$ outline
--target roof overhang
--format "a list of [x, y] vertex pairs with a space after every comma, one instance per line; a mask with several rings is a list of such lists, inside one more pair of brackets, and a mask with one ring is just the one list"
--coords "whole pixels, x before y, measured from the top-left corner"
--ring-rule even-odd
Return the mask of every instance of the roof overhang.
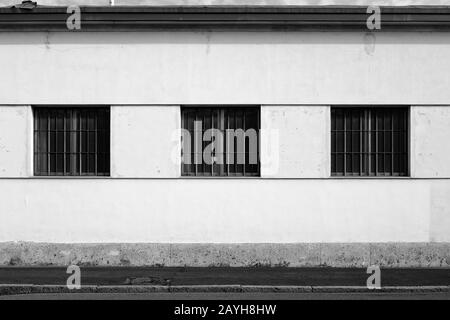
[[[66, 7], [52, 7], [38, 6], [32, 9], [6, 8], [0, 8], [0, 31], [66, 31], [70, 32], [97, 31], [148, 31], [171, 30], [200, 30], [207, 31], [211, 30], [256, 31], [369, 31], [366, 24], [369, 15], [365, 6], [285, 6], [281, 7], [241, 6], [147, 6], [109, 6], [105, 7], [87, 6], [80, 7], [81, 13], [81, 30], [67, 30], [66, 21], [69, 16]], [[387, 31], [450, 31], [450, 6], [427, 6], [387, 7], [381, 6], [381, 29], [372, 31], [382, 32]]]

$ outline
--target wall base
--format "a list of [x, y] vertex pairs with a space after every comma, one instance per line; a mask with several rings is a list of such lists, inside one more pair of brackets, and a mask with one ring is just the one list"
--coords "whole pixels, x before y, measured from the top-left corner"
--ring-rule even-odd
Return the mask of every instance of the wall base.
[[255, 266], [316, 267], [320, 266], [329, 267], [366, 267], [370, 265], [378, 265], [382, 267], [450, 267], [450, 243], [346, 243], [284, 244], [108, 244], [65, 244], [18, 242], [0, 243], [0, 265], [5, 266], [66, 266], [72, 264], [88, 266], [189, 266], [202, 267], [219, 266], [242, 267]]

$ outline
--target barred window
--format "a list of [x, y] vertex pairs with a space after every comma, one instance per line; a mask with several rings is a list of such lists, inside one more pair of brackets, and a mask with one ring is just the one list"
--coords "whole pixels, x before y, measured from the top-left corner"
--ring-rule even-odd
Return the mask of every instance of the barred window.
[[220, 107], [182, 107], [181, 111], [182, 117], [182, 176], [259, 176], [260, 172], [259, 157], [259, 139], [260, 117], [259, 107], [240, 106]]
[[108, 176], [110, 172], [110, 107], [34, 107], [34, 172], [36, 176]]
[[331, 112], [331, 172], [333, 176], [407, 176], [409, 159], [408, 152], [408, 119], [409, 109], [405, 107], [332, 107]]

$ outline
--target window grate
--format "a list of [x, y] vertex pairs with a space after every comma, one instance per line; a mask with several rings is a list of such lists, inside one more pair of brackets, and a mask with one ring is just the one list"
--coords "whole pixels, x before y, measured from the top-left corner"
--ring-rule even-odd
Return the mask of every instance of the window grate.
[[203, 107], [181, 107], [183, 133], [182, 138], [182, 176], [259, 176], [260, 172], [259, 155], [259, 139], [260, 117], [259, 107]]
[[408, 150], [408, 113], [408, 108], [404, 107], [332, 107], [331, 112], [331, 172], [333, 176], [407, 176], [409, 159]]
[[110, 172], [110, 107], [34, 107], [34, 172], [36, 176], [108, 176]]

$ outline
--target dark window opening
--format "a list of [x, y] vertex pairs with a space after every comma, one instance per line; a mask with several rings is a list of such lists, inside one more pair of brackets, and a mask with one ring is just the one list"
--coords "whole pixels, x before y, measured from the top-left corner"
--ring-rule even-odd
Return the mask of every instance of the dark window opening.
[[110, 107], [34, 107], [34, 172], [36, 176], [109, 176], [110, 172]]
[[331, 112], [331, 176], [407, 176], [409, 159], [408, 150], [408, 130], [409, 124], [408, 119], [409, 109], [404, 107], [332, 107]]
[[181, 111], [182, 117], [182, 176], [259, 176], [260, 172], [259, 149], [260, 107], [208, 107], [182, 107]]

